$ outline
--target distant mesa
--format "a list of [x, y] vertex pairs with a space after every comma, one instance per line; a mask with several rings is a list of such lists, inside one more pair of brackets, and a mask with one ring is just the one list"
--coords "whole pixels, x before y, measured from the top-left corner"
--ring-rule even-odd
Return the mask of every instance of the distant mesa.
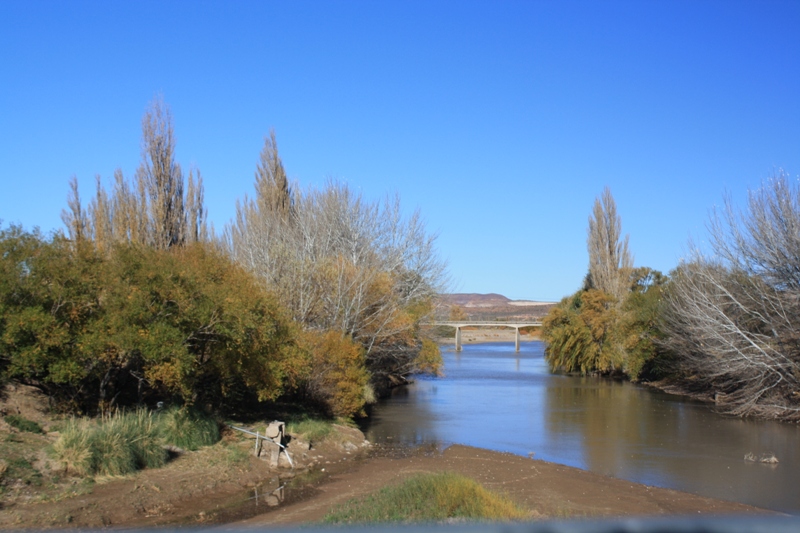
[[512, 300], [500, 294], [494, 293], [485, 294], [471, 293], [452, 293], [441, 295], [443, 302], [449, 305], [457, 305], [464, 308], [479, 308], [496, 307], [515, 306], [519, 307], [538, 306], [551, 306], [554, 302], [546, 302], [527, 300]]
[[467, 293], [440, 294], [440, 301], [442, 305], [439, 312], [439, 320], [450, 320], [453, 316], [453, 308], [459, 308], [463, 318], [478, 321], [500, 321], [537, 322], [541, 320], [555, 304], [554, 302], [544, 302], [528, 300], [512, 300], [500, 294], [494, 293], [487, 294]]
[[502, 295], [494, 293], [487, 294], [467, 293], [454, 293], [452, 294], [446, 294], [442, 295], [442, 299], [449, 305], [458, 305], [462, 307], [486, 307], [503, 306], [507, 305], [510, 299]]

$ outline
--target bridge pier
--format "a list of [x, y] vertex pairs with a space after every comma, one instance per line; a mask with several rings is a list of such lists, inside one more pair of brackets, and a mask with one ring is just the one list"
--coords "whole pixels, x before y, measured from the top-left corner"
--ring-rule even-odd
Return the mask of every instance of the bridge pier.
[[520, 351], [520, 329], [519, 327], [515, 327], [515, 351], [518, 352]]
[[461, 328], [457, 326], [456, 328], [455, 339], [455, 351], [458, 352], [462, 351], [461, 334]]

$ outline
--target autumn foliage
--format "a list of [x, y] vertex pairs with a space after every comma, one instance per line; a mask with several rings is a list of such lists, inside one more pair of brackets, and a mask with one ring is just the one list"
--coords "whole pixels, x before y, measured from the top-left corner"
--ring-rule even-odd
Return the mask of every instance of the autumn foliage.
[[584, 287], [552, 308], [543, 321], [542, 337], [547, 343], [546, 358], [551, 368], [571, 372], [626, 375], [634, 380], [660, 373], [658, 353], [658, 320], [661, 298], [667, 278], [660, 273], [645, 267], [633, 268], [626, 237], [621, 237], [621, 225], [614, 201], [609, 190], [605, 189], [602, 196], [595, 201], [592, 217], [589, 221], [587, 244], [589, 255], [589, 266]]
[[331, 182], [322, 190], [291, 187], [278, 154], [274, 131], [266, 140], [256, 172], [256, 198], [238, 203], [237, 217], [219, 238], [207, 230], [201, 173], [193, 168], [186, 177], [176, 160], [172, 115], [159, 97], [148, 107], [142, 122], [142, 158], [136, 174], [128, 180], [117, 170], [112, 188], [105, 188], [98, 176], [95, 196], [85, 205], [73, 176], [63, 218], [67, 230], [48, 237], [16, 227], [0, 228], [0, 378], [17, 380], [40, 387], [65, 411], [95, 413], [167, 399], [182, 404], [231, 411], [246, 405], [289, 397], [312, 403], [333, 416], [358, 416], [374, 397], [374, 383], [385, 384], [414, 371], [436, 372], [441, 362], [437, 345], [420, 337], [419, 323], [429, 313], [445, 269], [417, 212], [407, 219], [401, 215], [398, 198], [373, 204], [342, 184]]
[[250, 276], [221, 253], [200, 244], [169, 250], [126, 244], [115, 245], [109, 254], [100, 254], [92, 247], [75, 247], [60, 235], [48, 240], [13, 227], [1, 232], [3, 301], [0, 332], [0, 355], [6, 376], [40, 386], [68, 410], [88, 411], [141, 402], [151, 398], [173, 398], [188, 404], [221, 405], [234, 383], [240, 383], [260, 400], [275, 399], [288, 388], [297, 386], [305, 368], [304, 355], [295, 341], [295, 328], [273, 297], [256, 285]]

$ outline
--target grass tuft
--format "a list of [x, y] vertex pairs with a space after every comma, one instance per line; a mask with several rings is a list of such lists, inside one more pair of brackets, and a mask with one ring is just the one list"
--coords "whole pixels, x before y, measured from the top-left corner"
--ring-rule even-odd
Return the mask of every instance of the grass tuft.
[[136, 470], [136, 464], [130, 440], [131, 435], [128, 428], [118, 421], [120, 417], [114, 417], [109, 421], [96, 428], [92, 441], [93, 460], [95, 473], [108, 476], [119, 476], [131, 473]]
[[95, 470], [94, 459], [94, 448], [93, 444], [94, 434], [91, 427], [87, 421], [71, 419], [61, 431], [58, 439], [53, 445], [53, 454], [57, 460], [67, 472], [84, 476], [93, 474]]
[[327, 523], [344, 524], [357, 523], [414, 522], [433, 522], [454, 519], [499, 521], [522, 520], [530, 517], [530, 513], [519, 507], [506, 498], [489, 491], [473, 480], [464, 476], [446, 472], [431, 474], [422, 474], [411, 477], [400, 484], [384, 488], [380, 491], [365, 498], [350, 501], [333, 509], [323, 520]]
[[53, 446], [53, 454], [67, 472], [85, 476], [115, 476], [126, 475], [143, 468], [158, 468], [166, 463], [168, 455], [163, 445], [168, 444], [191, 450], [216, 443], [219, 439], [218, 425], [214, 420], [190, 409], [175, 409], [156, 414], [145, 409], [121, 413], [97, 422], [73, 419], [64, 426], [58, 439]]
[[250, 458], [250, 453], [239, 446], [235, 445], [223, 444], [223, 445], [214, 450], [214, 454], [209, 460], [209, 465], [223, 465], [227, 467], [233, 467], [242, 465], [248, 463]]
[[159, 468], [165, 464], [168, 456], [163, 446], [162, 430], [158, 419], [153, 413], [143, 409], [140, 409], [129, 415], [131, 427], [129, 436], [132, 455], [137, 469], [146, 468]]

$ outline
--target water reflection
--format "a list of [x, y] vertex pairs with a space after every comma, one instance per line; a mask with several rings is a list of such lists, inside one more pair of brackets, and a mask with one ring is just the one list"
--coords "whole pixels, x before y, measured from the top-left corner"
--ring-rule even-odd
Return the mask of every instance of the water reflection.
[[[705, 405], [624, 382], [604, 379], [571, 377], [549, 374], [544, 360], [542, 343], [523, 343], [518, 354], [510, 343], [465, 346], [463, 353], [444, 352], [446, 377], [439, 379], [420, 378], [414, 385], [396, 390], [390, 399], [376, 407], [366, 430], [370, 441], [411, 445], [460, 443], [558, 462], [626, 479], [800, 514], [800, 494], [795, 481], [800, 468], [800, 428], [791, 425], [726, 418], [715, 414]], [[776, 467], [743, 460], [746, 454], [775, 454], [780, 462]]]
[[269, 487], [266, 492], [262, 486], [261, 490], [261, 494], [259, 494], [259, 486], [255, 486], [253, 499], [255, 502], [256, 507], [258, 507], [260, 503], [265, 504], [269, 507], [275, 507], [284, 502], [285, 496], [285, 485], [281, 485], [276, 488]]

